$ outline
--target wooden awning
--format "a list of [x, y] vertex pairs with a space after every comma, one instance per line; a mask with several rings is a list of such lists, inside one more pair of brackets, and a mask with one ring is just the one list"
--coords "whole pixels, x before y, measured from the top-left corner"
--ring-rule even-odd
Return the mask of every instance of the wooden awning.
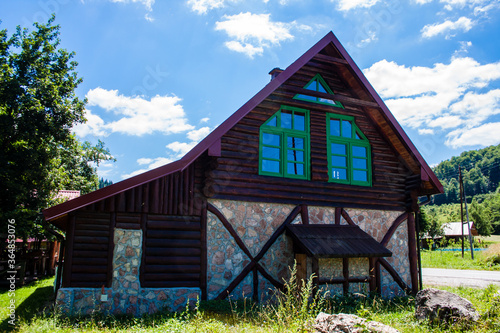
[[344, 258], [367, 257], [385, 257], [392, 256], [392, 252], [383, 246], [373, 238], [357, 226], [347, 225], [288, 225], [286, 233], [292, 237], [295, 246], [309, 256], [317, 258]]

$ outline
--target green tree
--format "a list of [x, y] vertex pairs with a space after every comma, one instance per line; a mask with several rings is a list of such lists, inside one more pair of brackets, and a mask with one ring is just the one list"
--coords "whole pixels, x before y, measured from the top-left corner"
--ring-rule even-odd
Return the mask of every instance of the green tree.
[[34, 222], [38, 213], [49, 204], [59, 189], [69, 186], [85, 193], [97, 187], [97, 179], [94, 168], [90, 163], [98, 163], [102, 160], [112, 158], [101, 142], [93, 148], [89, 143], [80, 144], [71, 133], [71, 129], [74, 125], [84, 122], [84, 106], [86, 101], [78, 98], [74, 91], [82, 80], [75, 71], [77, 64], [73, 59], [74, 54], [60, 48], [59, 26], [54, 24], [54, 16], [45, 24], [35, 23], [32, 31], [18, 27], [14, 34], [9, 38], [6, 29], [0, 31], [0, 228], [0, 233], [6, 233], [7, 219], [16, 219], [16, 237], [26, 237], [36, 230]]
[[491, 212], [488, 207], [483, 204], [479, 204], [475, 198], [471, 203], [468, 208], [469, 212], [469, 219], [474, 222], [476, 228], [479, 234], [483, 236], [490, 236], [493, 231], [491, 220]]

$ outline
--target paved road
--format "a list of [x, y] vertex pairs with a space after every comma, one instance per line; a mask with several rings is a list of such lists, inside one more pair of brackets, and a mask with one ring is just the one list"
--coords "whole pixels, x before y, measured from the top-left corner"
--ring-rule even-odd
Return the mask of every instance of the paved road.
[[482, 288], [492, 284], [500, 286], [500, 271], [490, 271], [468, 270], [442, 269], [434, 268], [422, 268], [423, 284], [431, 285], [452, 286], [458, 286], [462, 285], [465, 286]]

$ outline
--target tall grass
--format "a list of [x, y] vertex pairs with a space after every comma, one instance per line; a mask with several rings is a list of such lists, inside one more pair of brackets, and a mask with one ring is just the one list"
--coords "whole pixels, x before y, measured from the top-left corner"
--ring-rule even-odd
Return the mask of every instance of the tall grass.
[[[201, 302], [197, 300], [194, 307], [186, 307], [182, 313], [163, 312], [138, 318], [123, 316], [102, 316], [98, 312], [89, 317], [77, 317], [69, 318], [50, 309], [42, 312], [44, 306], [42, 300], [36, 301], [15, 328], [16, 332], [48, 332], [52, 333], [67, 332], [230, 332], [312, 332], [314, 319], [320, 311], [330, 313], [351, 313], [370, 320], [378, 321], [404, 332], [462, 332], [470, 328], [458, 325], [452, 326], [434, 325], [416, 320], [414, 316], [414, 298], [410, 296], [387, 300], [375, 295], [363, 295], [331, 296], [314, 288], [310, 277], [305, 284], [296, 280], [295, 268], [292, 268], [291, 275], [282, 291], [276, 291], [274, 301], [266, 304], [256, 304], [249, 299]], [[500, 332], [500, 298], [496, 287], [492, 286], [484, 289], [462, 288], [443, 288], [470, 300], [481, 314], [481, 320], [468, 331], [479, 332]], [[18, 289], [27, 299], [39, 289], [46, 288], [45, 284], [40, 284], [38, 288], [34, 285]]]

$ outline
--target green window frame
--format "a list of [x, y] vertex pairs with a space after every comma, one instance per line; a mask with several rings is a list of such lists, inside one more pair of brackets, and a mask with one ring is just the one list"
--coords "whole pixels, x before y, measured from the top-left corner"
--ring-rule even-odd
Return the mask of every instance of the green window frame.
[[310, 179], [310, 154], [309, 111], [304, 109], [286, 106], [281, 106], [280, 110], [271, 117], [260, 127], [259, 144], [259, 174], [262, 175], [291, 178], [300, 179]]
[[355, 123], [354, 117], [350, 116], [334, 114], [327, 114], [327, 148], [328, 166], [329, 182], [366, 186], [372, 186], [371, 146], [368, 140]]
[[[334, 94], [326, 82], [320, 74], [316, 74], [303, 88], [307, 90], [310, 90], [318, 92], [326, 93], [332, 95], [332, 98]], [[328, 99], [321, 98], [312, 96], [305, 94], [297, 94], [292, 98], [295, 99], [310, 102], [332, 106], [339, 107], [344, 109], [343, 105], [339, 102], [332, 99]]]

